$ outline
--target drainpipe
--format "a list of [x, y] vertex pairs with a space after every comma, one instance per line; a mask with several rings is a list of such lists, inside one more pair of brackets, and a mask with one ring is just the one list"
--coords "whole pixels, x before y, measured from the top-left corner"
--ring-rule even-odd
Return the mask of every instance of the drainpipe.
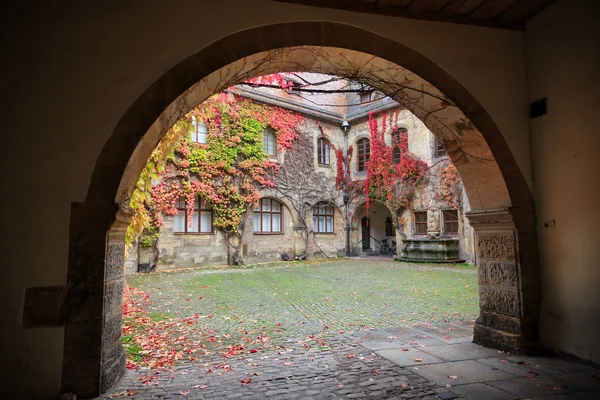
[[[349, 218], [349, 194], [347, 184], [345, 188], [344, 198], [346, 221], [346, 256], [349, 257], [351, 256], [350, 233], [351, 224]], [[344, 171], [346, 174], [349, 170], [348, 159], [348, 132], [350, 128], [350, 123], [346, 120], [344, 120], [341, 125], [344, 132]]]

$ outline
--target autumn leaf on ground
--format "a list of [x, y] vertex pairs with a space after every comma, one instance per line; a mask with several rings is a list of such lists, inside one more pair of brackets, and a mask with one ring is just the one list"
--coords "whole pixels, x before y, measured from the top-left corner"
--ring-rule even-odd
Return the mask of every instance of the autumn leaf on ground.
[[444, 339], [446, 340], [450, 340], [453, 339], [449, 336], [445, 336]]
[[120, 398], [124, 397], [128, 395], [127, 391], [123, 391], [119, 392], [116, 392], [109, 395], [108, 397], [112, 399], [115, 398]]
[[186, 391], [181, 391], [179, 394], [182, 396], [188, 396], [190, 394], [190, 390], [184, 390]]
[[241, 385], [246, 385], [250, 383], [252, 380], [249, 378], [245, 378], [247, 379], [244, 379], [240, 381], [243, 384]]
[[413, 361], [417, 362], [421, 362], [424, 361], [420, 358], [413, 358]]
[[209, 386], [206, 384], [200, 384], [192, 386], [192, 388], [197, 389], [205, 389]]
[[355, 358], [355, 354], [353, 353], [350, 354], [346, 356], [347, 359], [351, 359]]
[[375, 369], [371, 372], [375, 375], [379, 375], [379, 371]]
[[458, 376], [448, 376], [449, 379], [451, 379], [455, 380], [459, 378]]
[[408, 384], [405, 383], [401, 385], [401, 388], [404, 389], [408, 387]]
[[567, 387], [564, 385], [559, 385], [555, 386], [552, 386], [552, 389], [556, 391], [564, 390], [563, 389]]

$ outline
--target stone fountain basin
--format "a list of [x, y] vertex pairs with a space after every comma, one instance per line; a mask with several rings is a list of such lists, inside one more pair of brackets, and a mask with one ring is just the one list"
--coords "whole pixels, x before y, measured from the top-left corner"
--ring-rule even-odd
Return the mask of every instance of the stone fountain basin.
[[436, 239], [424, 238], [422, 239], [405, 239], [401, 242], [403, 243], [402, 253], [399, 259], [403, 261], [440, 263], [465, 262], [459, 258], [459, 239], [448, 239], [442, 238]]

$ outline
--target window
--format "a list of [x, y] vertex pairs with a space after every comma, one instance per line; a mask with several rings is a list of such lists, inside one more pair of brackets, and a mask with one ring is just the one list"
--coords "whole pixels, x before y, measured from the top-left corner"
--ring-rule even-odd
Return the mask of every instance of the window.
[[319, 138], [318, 140], [317, 147], [318, 163], [322, 165], [329, 165], [330, 163], [330, 144], [328, 140], [323, 138]]
[[395, 234], [393, 224], [391, 217], [387, 217], [385, 221], [385, 228], [386, 236], [395, 236]]
[[265, 154], [271, 156], [275, 156], [277, 153], [276, 143], [274, 130], [270, 128], [266, 128], [263, 134], [263, 149]]
[[444, 233], [448, 235], [458, 235], [458, 210], [443, 210]]
[[207, 234], [213, 232], [213, 224], [212, 207], [208, 201], [198, 196], [195, 196], [194, 206], [194, 210], [190, 221], [188, 218], [189, 213], [186, 208], [186, 198], [182, 197], [178, 199], [175, 205], [178, 212], [174, 217], [174, 233], [183, 233], [192, 234], [196, 233]]
[[401, 150], [399, 144], [400, 144], [401, 136], [403, 135], [407, 135], [407, 130], [404, 128], [399, 128], [392, 133], [392, 158], [393, 164], [399, 164], [401, 160]]
[[418, 235], [426, 235], [427, 233], [427, 212], [425, 211], [419, 211], [421, 212], [416, 212], [414, 213], [415, 221], [415, 234]]
[[313, 207], [313, 231], [316, 233], [334, 233], [334, 209], [332, 205], [322, 202]]
[[361, 92], [359, 93], [360, 99], [360, 103], [362, 104], [367, 103], [371, 101], [372, 92], [368, 91], [370, 92]]
[[357, 142], [358, 150], [358, 171], [362, 171], [366, 170], [366, 166], [368, 161], [370, 157], [370, 141], [367, 138], [361, 139]]
[[435, 141], [435, 157], [442, 157], [447, 155], [446, 150], [440, 141], [436, 138]]
[[203, 122], [199, 121], [194, 118], [194, 120], [192, 124], [193, 130], [192, 128], [191, 136], [192, 142], [205, 144], [207, 141], [207, 125]]
[[253, 216], [254, 233], [282, 233], [282, 206], [278, 201], [266, 198], [260, 200], [259, 205], [255, 208]]

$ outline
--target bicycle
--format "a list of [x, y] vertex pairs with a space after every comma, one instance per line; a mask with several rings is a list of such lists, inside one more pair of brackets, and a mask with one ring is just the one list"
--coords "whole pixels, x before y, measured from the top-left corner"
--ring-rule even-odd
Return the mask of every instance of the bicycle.
[[389, 253], [396, 254], [397, 250], [396, 243], [395, 239], [391, 241], [391, 244], [388, 244], [388, 239], [382, 239], [382, 244], [380, 248], [381, 255], [382, 254], [387, 254]]

